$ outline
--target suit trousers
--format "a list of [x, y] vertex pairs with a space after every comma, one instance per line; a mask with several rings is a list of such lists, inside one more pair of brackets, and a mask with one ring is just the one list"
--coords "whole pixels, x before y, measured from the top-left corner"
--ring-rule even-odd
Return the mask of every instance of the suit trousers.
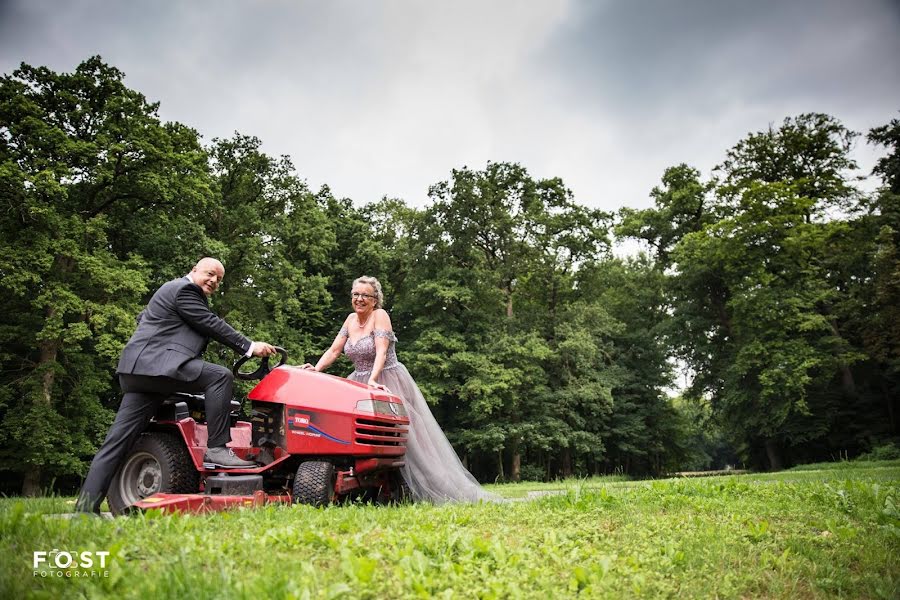
[[120, 463], [146, 428], [164, 400], [175, 392], [204, 393], [208, 437], [207, 448], [225, 446], [230, 440], [229, 414], [233, 388], [233, 375], [229, 369], [204, 361], [201, 375], [193, 381], [187, 382], [165, 377], [120, 374], [119, 379], [124, 395], [114, 421], [104, 441], [93, 460], [80, 492], [76, 505], [76, 512], [98, 512]]

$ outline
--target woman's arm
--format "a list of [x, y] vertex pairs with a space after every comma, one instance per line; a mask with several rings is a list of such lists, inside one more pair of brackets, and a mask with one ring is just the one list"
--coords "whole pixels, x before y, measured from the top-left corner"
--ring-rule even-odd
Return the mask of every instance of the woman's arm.
[[[375, 358], [368, 382], [369, 386], [379, 386], [378, 380], [385, 364], [386, 354], [390, 344], [390, 338], [375, 336], [374, 340], [376, 352]], [[375, 319], [374, 330], [392, 331], [392, 327], [389, 315], [384, 309], [378, 309], [374, 315]]]

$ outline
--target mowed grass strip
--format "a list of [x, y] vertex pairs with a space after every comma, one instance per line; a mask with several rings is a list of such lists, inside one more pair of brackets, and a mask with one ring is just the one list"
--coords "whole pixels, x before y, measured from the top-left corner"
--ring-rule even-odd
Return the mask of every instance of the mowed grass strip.
[[[265, 508], [207, 515], [162, 515], [155, 512], [112, 520], [51, 518], [45, 515], [72, 510], [69, 498], [0, 501], [0, 597], [7, 598], [331, 598], [418, 598], [647, 597], [900, 598], [900, 462], [867, 464], [849, 463], [774, 474], [632, 482], [597, 479], [533, 485], [492, 486], [493, 490], [522, 498], [529, 491], [559, 491], [531, 500], [498, 504], [437, 506], [418, 504], [385, 507], [349, 505], [318, 509], [302, 506]], [[34, 575], [33, 551], [110, 551], [109, 577], [75, 575], [75, 568]]]

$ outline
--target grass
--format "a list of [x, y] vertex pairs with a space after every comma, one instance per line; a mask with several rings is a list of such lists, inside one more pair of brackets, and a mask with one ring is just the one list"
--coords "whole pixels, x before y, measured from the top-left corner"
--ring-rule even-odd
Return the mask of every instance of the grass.
[[[71, 510], [71, 499], [0, 500], [0, 597], [7, 598], [332, 598], [474, 598], [645, 597], [900, 598], [900, 461], [884, 463], [845, 463], [771, 474], [632, 482], [602, 478], [551, 483], [489, 486], [509, 498], [556, 490], [561, 493], [505, 504], [431, 506], [418, 504], [384, 507], [353, 505], [316, 509], [303, 506], [266, 508], [215, 514], [166, 516], [155, 512], [112, 520], [51, 518], [45, 515]], [[108, 577], [34, 577], [32, 566], [34, 550], [110, 551]]]
[[530, 493], [565, 492], [575, 490], [590, 490], [608, 488], [610, 484], [625, 484], [630, 482], [629, 477], [616, 475], [614, 476], [592, 477], [593, 478], [560, 480], [548, 482], [535, 482], [529, 481], [517, 483], [493, 484], [484, 485], [485, 489], [508, 498], [527, 498]]

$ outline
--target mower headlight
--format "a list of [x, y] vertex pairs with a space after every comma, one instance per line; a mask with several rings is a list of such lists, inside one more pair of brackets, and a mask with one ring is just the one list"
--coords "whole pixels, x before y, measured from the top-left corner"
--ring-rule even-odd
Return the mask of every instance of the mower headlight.
[[376, 402], [376, 409], [378, 413], [395, 416], [407, 416], [407, 412], [404, 405], [400, 403], [386, 402], [379, 402], [382, 406], [378, 406], [378, 402]]
[[384, 401], [367, 399], [358, 401], [356, 405], [357, 411], [390, 416], [407, 416], [406, 408], [403, 404]]

